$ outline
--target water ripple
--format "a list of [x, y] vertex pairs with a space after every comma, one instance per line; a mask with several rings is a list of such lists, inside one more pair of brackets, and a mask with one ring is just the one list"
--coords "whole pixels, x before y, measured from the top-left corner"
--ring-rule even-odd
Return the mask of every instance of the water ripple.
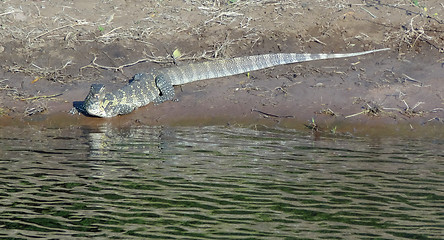
[[431, 141], [404, 139], [365, 139], [333, 138], [314, 142], [311, 137], [298, 132], [214, 127], [190, 128], [140, 127], [121, 129], [104, 126], [99, 129], [75, 128], [66, 129], [2, 128], [0, 134], [0, 174], [1, 238], [29, 239], [36, 238], [105, 238], [126, 239], [130, 238], [249, 239], [291, 239], [295, 238], [314, 239], [375, 239], [441, 239], [444, 227], [443, 211], [444, 199], [444, 162], [441, 141]]

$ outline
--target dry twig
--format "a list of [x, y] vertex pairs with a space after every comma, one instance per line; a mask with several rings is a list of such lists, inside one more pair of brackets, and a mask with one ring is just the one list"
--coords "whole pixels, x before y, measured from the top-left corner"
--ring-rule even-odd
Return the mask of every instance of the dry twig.
[[33, 38], [33, 40], [35, 40], [44, 36], [52, 32], [57, 31], [61, 29], [71, 27], [71, 28], [73, 27], [87, 24], [89, 22], [81, 21], [80, 20], [78, 21], [74, 24], [69, 24], [52, 29], [40, 34]]
[[25, 101], [33, 100], [44, 99], [54, 98], [62, 95], [62, 93], [57, 93], [59, 94], [48, 95], [36, 96], [25, 98], [20, 99], [20, 100]]
[[282, 116], [268, 113], [255, 109], [251, 109], [252, 112], [257, 112], [264, 115], [269, 117], [280, 118], [294, 118], [294, 116], [290, 115], [286, 115]]

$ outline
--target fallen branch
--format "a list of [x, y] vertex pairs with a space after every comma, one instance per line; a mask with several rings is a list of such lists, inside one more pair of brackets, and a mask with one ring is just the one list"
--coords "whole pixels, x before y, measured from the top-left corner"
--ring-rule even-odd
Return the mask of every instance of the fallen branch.
[[286, 116], [281, 116], [277, 115], [264, 112], [259, 110], [253, 109], [250, 110], [253, 112], [257, 112], [261, 114], [265, 115], [269, 117], [282, 118], [293, 118], [295, 117], [290, 115]]
[[[165, 64], [170, 63], [175, 63], [175, 62], [174, 58], [162, 57], [149, 56], [145, 58], [140, 59], [133, 62], [121, 65], [117, 67], [114, 67], [102, 65], [96, 63], [97, 58], [95, 55], [94, 58], [91, 62], [91, 63], [87, 65], [80, 68], [81, 71], [85, 68], [98, 68], [108, 70], [119, 71], [123, 73], [123, 68], [133, 66], [140, 63], [145, 62], [149, 62]], [[204, 56], [208, 53], [205, 51], [201, 56], [197, 57], [180, 57], [181, 60], [186, 60], [184, 61], [190, 60], [209, 59], [211, 59]]]
[[59, 94], [47, 95], [37, 96], [25, 98], [20, 99], [20, 100], [25, 101], [34, 100], [41, 99], [45, 99], [57, 97], [63, 94], [61, 93], [57, 93]]
[[148, 58], [140, 59], [134, 62], [121, 65], [117, 67], [113, 67], [101, 65], [96, 63], [97, 58], [95, 55], [94, 58], [91, 63], [87, 65], [80, 68], [80, 70], [83, 70], [85, 68], [99, 68], [103, 69], [123, 72], [123, 68], [135, 65], [139, 63], [150, 61], [152, 60]]
[[24, 12], [23, 11], [19, 11], [13, 10], [12, 11], [1, 13], [0, 16], [8, 15], [11, 14], [20, 12]]
[[350, 115], [344, 117], [347, 118], [354, 117], [362, 114], [370, 112], [367, 110], [363, 110], [363, 111]]
[[377, 16], [372, 13], [368, 10], [362, 7], [359, 7], [366, 12], [373, 18], [377, 18]]
[[76, 21], [78, 22], [74, 24], [70, 24], [58, 27], [47, 31], [41, 34], [40, 34], [33, 38], [33, 40], [35, 40], [44, 36], [52, 32], [65, 28], [69, 27], [73, 27], [81, 25], [83, 25], [87, 24], [87, 22], [81, 21]]

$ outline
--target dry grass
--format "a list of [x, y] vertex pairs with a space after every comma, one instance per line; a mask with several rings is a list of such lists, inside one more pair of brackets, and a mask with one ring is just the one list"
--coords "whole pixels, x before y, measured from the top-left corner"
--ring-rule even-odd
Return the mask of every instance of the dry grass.
[[34, 82], [39, 81], [37, 80], [44, 79], [49, 80], [61, 83], [65, 83], [65, 80], [68, 76], [62, 72], [72, 64], [71, 60], [67, 60], [61, 67], [52, 69], [53, 68], [45, 67], [41, 67], [35, 64], [36, 63], [31, 63], [31, 66], [29, 67], [14, 65], [16, 66], [6, 66], [4, 67], [6, 71], [16, 73], [23, 73], [27, 75], [34, 76], [38, 76], [32, 81]]
[[[44, 3], [36, 2], [30, 7], [24, 10], [20, 9], [20, 3], [14, 4], [10, 2], [4, 3], [6, 7], [0, 14], [0, 18], [3, 28], [0, 38], [4, 40], [13, 37], [26, 44], [26, 48], [40, 48], [43, 44], [58, 41], [64, 42], [66, 47], [72, 47], [73, 45], [94, 42], [101, 44], [109, 44], [118, 41], [137, 41], [149, 45], [153, 45], [153, 40], [160, 36], [169, 36], [178, 38], [187, 34], [199, 35], [219, 26], [225, 26], [243, 33], [242, 35], [234, 37], [228, 35], [214, 44], [212, 49], [206, 49], [214, 53], [212, 57], [231, 56], [227, 51], [232, 45], [241, 44], [250, 44], [254, 46], [260, 39], [258, 32], [264, 33], [273, 30], [278, 30], [285, 22], [292, 21], [295, 17], [302, 18], [309, 12], [315, 13], [323, 9], [331, 9], [332, 19], [336, 19], [334, 11], [365, 12], [376, 22], [384, 21], [384, 16], [381, 12], [375, 13], [375, 8], [384, 8], [393, 11], [407, 11], [413, 15], [407, 22], [401, 22], [402, 26], [397, 26], [383, 22], [389, 29], [385, 41], [392, 40], [406, 44], [409, 48], [413, 48], [420, 42], [426, 42], [435, 46], [439, 49], [444, 49], [442, 41], [435, 36], [438, 32], [428, 19], [434, 19], [437, 24], [442, 24], [441, 16], [433, 13], [443, 9], [442, 4], [437, 6], [428, 6], [416, 5], [411, 1], [396, 1], [390, 4], [384, 4], [377, 1], [347, 1], [343, 0], [329, 1], [318, 0], [311, 4], [300, 1], [287, 0], [283, 1], [231, 1], [227, 0], [205, 1], [195, 1], [189, 0], [182, 4], [184, 7], [180, 8], [176, 5], [146, 3], [141, 5], [141, 11], [136, 13], [133, 19], [126, 18], [123, 22], [123, 9], [108, 10], [106, 4], [101, 5], [97, 16], [83, 16], [70, 7], [62, 7], [55, 13], [51, 15], [41, 12]], [[329, 45], [316, 36], [308, 36], [311, 40], [323, 45]], [[200, 18], [196, 19], [188, 17], [191, 12]], [[266, 16], [261, 13], [265, 9], [272, 13]], [[371, 34], [362, 32], [363, 37]], [[283, 30], [294, 31], [300, 28], [290, 29]], [[427, 6], [429, 11], [423, 11]], [[392, 29], [401, 29], [393, 32]]]
[[24, 96], [23, 93], [19, 92], [18, 88], [12, 87], [7, 83], [7, 80], [3, 79], [4, 80], [0, 80], [0, 93], [7, 93], [4, 95], [6, 95], [15, 99], [19, 99], [19, 98]]

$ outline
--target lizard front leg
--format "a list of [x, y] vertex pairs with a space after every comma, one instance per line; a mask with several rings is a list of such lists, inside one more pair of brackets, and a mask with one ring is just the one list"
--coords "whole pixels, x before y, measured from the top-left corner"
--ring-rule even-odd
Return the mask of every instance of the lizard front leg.
[[169, 100], [171, 100], [174, 98], [175, 94], [174, 88], [172, 84], [163, 74], [160, 74], [155, 77], [155, 79], [156, 85], [160, 92], [159, 96], [156, 98], [155, 98], [153, 102], [156, 104], [159, 104]]

